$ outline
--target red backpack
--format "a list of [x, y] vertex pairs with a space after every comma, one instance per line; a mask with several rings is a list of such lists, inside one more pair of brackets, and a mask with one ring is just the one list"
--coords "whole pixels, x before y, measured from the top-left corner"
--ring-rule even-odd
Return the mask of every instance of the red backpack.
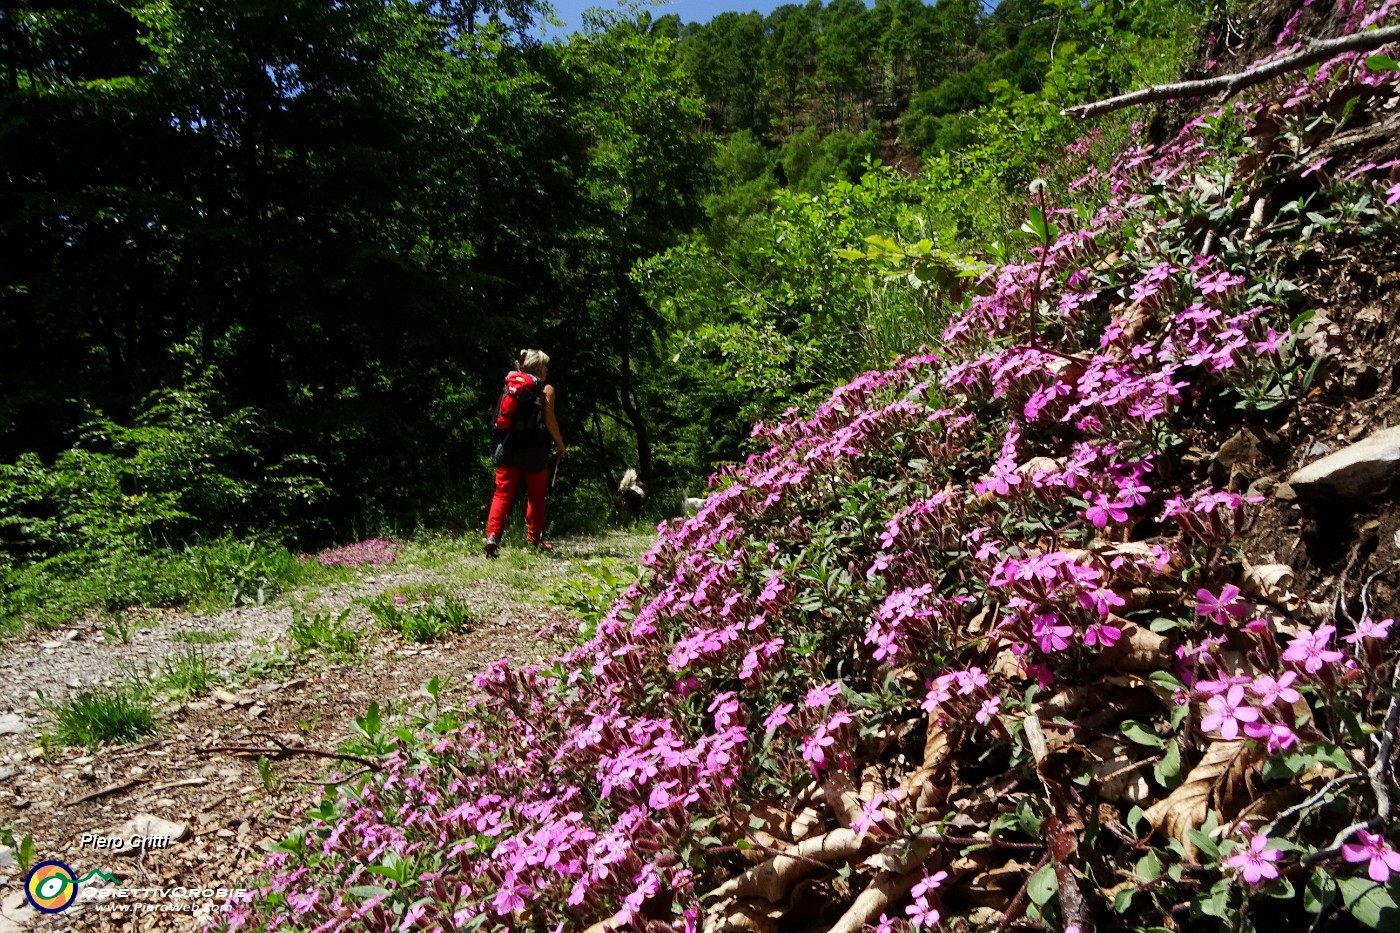
[[513, 371], [506, 376], [503, 392], [499, 399], [494, 427], [498, 437], [503, 440], [506, 435], [540, 427], [542, 416], [540, 404], [542, 381], [535, 376], [521, 371]]

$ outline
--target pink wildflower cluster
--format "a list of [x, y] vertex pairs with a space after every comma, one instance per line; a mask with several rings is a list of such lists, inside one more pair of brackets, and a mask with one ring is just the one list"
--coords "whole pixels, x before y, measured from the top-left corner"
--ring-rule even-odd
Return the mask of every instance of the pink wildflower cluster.
[[[316, 561], [326, 567], [345, 567], [355, 569], [367, 566], [374, 567], [390, 564], [394, 561], [399, 547], [397, 543], [387, 539], [368, 539], [357, 543], [323, 551], [315, 556]], [[303, 554], [300, 559], [305, 564], [311, 556]]]

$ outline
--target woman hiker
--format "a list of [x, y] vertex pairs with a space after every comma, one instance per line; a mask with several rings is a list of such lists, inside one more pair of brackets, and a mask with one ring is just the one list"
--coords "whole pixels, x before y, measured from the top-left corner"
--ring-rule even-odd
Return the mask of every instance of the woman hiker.
[[557, 449], [557, 457], [562, 458], [566, 449], [555, 417], [555, 389], [547, 383], [549, 356], [537, 349], [523, 349], [518, 354], [516, 370], [508, 374], [498, 410], [493, 461], [496, 469], [496, 484], [486, 526], [485, 554], [490, 559], [497, 555], [503, 529], [520, 483], [524, 479], [527, 497], [526, 514], [527, 536], [529, 543], [544, 550], [552, 550], [552, 546], [542, 541], [551, 439]]

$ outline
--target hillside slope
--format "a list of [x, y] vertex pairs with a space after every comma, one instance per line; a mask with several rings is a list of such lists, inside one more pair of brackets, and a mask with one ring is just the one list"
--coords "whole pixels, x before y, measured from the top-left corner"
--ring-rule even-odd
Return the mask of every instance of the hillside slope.
[[[667, 529], [585, 644], [547, 665], [493, 665], [455, 726], [401, 739], [382, 772], [329, 797], [312, 822], [271, 858], [266, 890], [228, 918], [228, 929], [527, 929], [888, 930], [956, 923], [975, 929], [1250, 929], [1314, 916], [1316, 928], [1395, 927], [1394, 753], [1399, 704], [1390, 638], [1400, 564], [1391, 434], [1360, 452], [1349, 447], [1396, 423], [1400, 162], [1392, 148], [1400, 88], [1392, 59], [1352, 54], [1210, 105], [1169, 142], [1127, 150], [1107, 171], [1088, 165], [1067, 192], [1033, 185], [1019, 255], [979, 278], [936, 349], [840, 386], [819, 409], [755, 429], [770, 449], [722, 475], [698, 516]], [[1284, 48], [1317, 17], [1345, 32], [1395, 23], [1400, 5], [1390, 0], [1289, 16]], [[927, 248], [873, 243], [870, 260], [923, 288]]]

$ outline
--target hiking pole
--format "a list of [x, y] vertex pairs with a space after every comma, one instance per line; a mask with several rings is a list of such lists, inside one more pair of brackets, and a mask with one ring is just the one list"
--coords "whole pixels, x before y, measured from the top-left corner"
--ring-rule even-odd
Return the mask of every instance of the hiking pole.
[[557, 456], [552, 478], [551, 477], [550, 489], [554, 488], [556, 482], [560, 464], [562, 460], [563, 453], [562, 449]]

